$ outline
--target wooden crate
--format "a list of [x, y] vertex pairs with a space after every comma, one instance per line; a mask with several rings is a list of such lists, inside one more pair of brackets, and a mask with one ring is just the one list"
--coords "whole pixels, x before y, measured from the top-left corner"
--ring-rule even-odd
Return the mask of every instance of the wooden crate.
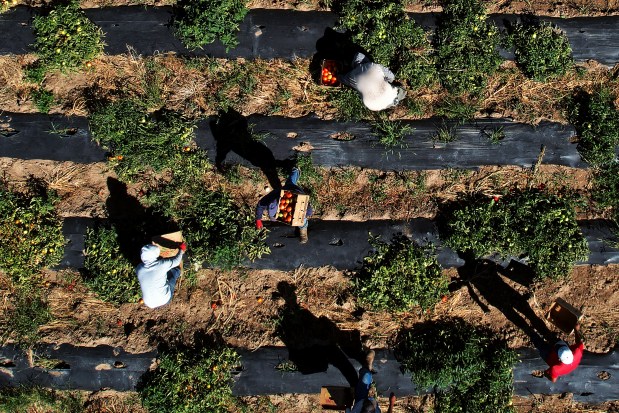
[[555, 302], [551, 306], [546, 316], [549, 321], [562, 331], [568, 334], [572, 333], [576, 324], [579, 322], [582, 317], [582, 313], [577, 309], [562, 299], [558, 297]]
[[152, 243], [160, 247], [160, 256], [163, 258], [169, 258], [173, 257], [177, 255], [179, 251], [178, 247], [183, 241], [182, 231], [178, 231], [171, 233], [165, 234], [152, 237]]
[[347, 407], [352, 407], [354, 396], [353, 388], [340, 386], [324, 386], [321, 388], [320, 399], [321, 406], [325, 409], [343, 410]]
[[[302, 226], [304, 222], [309, 204], [310, 199], [309, 195], [303, 194], [288, 190], [283, 190], [283, 188], [280, 192], [280, 202], [284, 197], [285, 192], [291, 192], [293, 196], [292, 196], [291, 200], [292, 200], [291, 206], [293, 208], [291, 212], [292, 216], [292, 221], [288, 223], [278, 217], [276, 221], [282, 222], [289, 225], [296, 226]], [[280, 210], [280, 204], [278, 204], [278, 209], [277, 213], [279, 216]]]

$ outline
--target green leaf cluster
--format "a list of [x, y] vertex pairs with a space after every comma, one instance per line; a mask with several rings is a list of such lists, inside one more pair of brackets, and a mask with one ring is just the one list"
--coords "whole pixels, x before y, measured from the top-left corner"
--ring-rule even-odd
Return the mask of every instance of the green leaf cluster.
[[226, 52], [239, 44], [236, 36], [240, 25], [248, 11], [245, 0], [185, 0], [178, 3], [172, 23], [176, 34], [189, 49], [198, 49], [219, 39], [226, 48]]
[[502, 61], [498, 51], [500, 40], [500, 34], [495, 24], [488, 22], [485, 8], [480, 0], [443, 0], [443, 9], [434, 38], [436, 67], [441, 84], [450, 92], [456, 94], [470, 93], [474, 94], [480, 92], [485, 88], [488, 77], [497, 70]]
[[64, 72], [81, 66], [101, 53], [104, 47], [102, 30], [87, 18], [79, 6], [79, 2], [72, 1], [67, 4], [56, 5], [47, 15], [36, 15], [33, 21], [34, 32], [36, 39], [34, 46], [36, 54], [40, 57], [39, 65], [49, 70], [58, 69]]
[[411, 372], [413, 382], [421, 388], [432, 388], [436, 393], [435, 405], [436, 411], [445, 412], [508, 413], [515, 412], [512, 404], [513, 382], [512, 366], [517, 360], [517, 355], [511, 350], [490, 331], [475, 327], [459, 319], [427, 323], [414, 330], [406, 330], [400, 334], [400, 344], [397, 350], [397, 355], [405, 371]]
[[565, 197], [531, 189], [531, 190], [511, 192], [497, 200], [480, 196], [465, 200], [449, 213], [444, 223], [442, 238], [445, 244], [455, 250], [481, 257], [495, 252], [503, 256], [526, 256], [530, 265], [539, 278], [549, 277], [554, 278], [567, 275], [576, 261], [586, 260], [589, 250], [576, 220], [575, 199], [571, 197]]
[[209, 190], [199, 178], [203, 175], [209, 164], [203, 152], [195, 152], [171, 168], [170, 175], [149, 190], [142, 202], [172, 219], [179, 225], [191, 250], [192, 260], [227, 267], [238, 265], [246, 258], [253, 260], [271, 251], [265, 243], [266, 232], [256, 230], [253, 213], [248, 207], [236, 204], [228, 195], [220, 191]]
[[414, 306], [419, 306], [423, 309], [432, 308], [447, 292], [448, 279], [442, 275], [442, 270], [434, 254], [432, 247], [421, 247], [404, 236], [394, 236], [390, 243], [383, 242], [377, 237], [371, 236], [369, 241], [374, 249], [370, 254], [364, 258], [362, 267], [353, 280], [355, 293], [361, 303], [365, 304], [376, 310], [405, 311], [410, 310]]
[[0, 411], [5, 412], [35, 412], [58, 413], [81, 413], [86, 411], [83, 405], [83, 400], [79, 392], [61, 392], [54, 390], [36, 387], [21, 386], [19, 387], [5, 387], [0, 390]]
[[18, 192], [11, 190], [5, 182], [0, 181], [0, 269], [10, 276], [18, 284], [27, 284], [35, 281], [40, 271], [44, 268], [57, 265], [63, 256], [65, 240], [62, 231], [62, 223], [54, 209], [58, 199], [55, 192], [31, 183], [25, 192]]
[[40, 326], [52, 321], [52, 315], [47, 302], [42, 298], [40, 294], [34, 286], [19, 286], [16, 290], [4, 315], [4, 319], [0, 326], [0, 336], [3, 341], [11, 340], [23, 348], [31, 348], [39, 339], [38, 331]]
[[431, 53], [431, 46], [425, 31], [409, 18], [404, 11], [404, 6], [401, 0], [392, 1], [372, 0], [347, 0], [342, 3], [342, 9], [340, 13], [339, 27], [348, 31], [351, 35], [353, 42], [368, 51], [374, 62], [384, 65], [394, 71], [399, 79], [406, 81], [410, 87], [416, 87], [427, 86], [434, 82], [435, 74]]
[[614, 102], [616, 97], [607, 87], [602, 87], [590, 93], [578, 89], [568, 101], [566, 106], [568, 119], [576, 129], [579, 137], [578, 144], [578, 149], [583, 159], [594, 167], [602, 167], [607, 164], [611, 164], [617, 160], [616, 149], [619, 144], [619, 113]]
[[507, 39], [508, 43], [515, 47], [515, 59], [518, 66], [526, 76], [538, 81], [546, 81], [547, 79], [561, 76], [568, 72], [573, 66], [572, 50], [568, 38], [564, 33], [549, 22], [542, 22], [538, 24], [524, 23], [517, 23], [510, 28]]
[[87, 230], [85, 241], [85, 268], [84, 283], [104, 301], [119, 304], [130, 302], [137, 302], [141, 295], [138, 280], [133, 265], [121, 252], [117, 232], [114, 227], [98, 226]]
[[186, 119], [180, 113], [164, 110], [151, 113], [147, 112], [145, 106], [136, 100], [124, 99], [99, 107], [90, 117], [90, 128], [94, 140], [109, 151], [108, 160], [121, 179], [131, 180], [143, 173], [150, 170], [158, 172], [171, 167], [183, 159], [191, 156], [193, 152], [190, 145], [194, 136], [195, 123]]
[[227, 413], [234, 400], [231, 389], [232, 371], [240, 361], [238, 354], [231, 348], [208, 348], [195, 352], [188, 350], [164, 353], [160, 359], [158, 367], [145, 381], [140, 387], [139, 392], [144, 406], [152, 413]]

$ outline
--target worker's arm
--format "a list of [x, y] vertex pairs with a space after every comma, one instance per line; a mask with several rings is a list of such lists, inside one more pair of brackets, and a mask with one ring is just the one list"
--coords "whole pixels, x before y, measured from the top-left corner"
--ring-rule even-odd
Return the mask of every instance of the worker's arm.
[[384, 74], [385, 78], [388, 82], [392, 82], [395, 80], [395, 76], [393, 72], [385, 66], [379, 65]]
[[582, 343], [583, 342], [583, 338], [581, 333], [580, 330], [580, 325], [578, 322], [574, 328], [575, 339], [575, 343], [578, 344]]
[[389, 401], [389, 407], [387, 413], [392, 413], [396, 398], [394, 393], [393, 392], [390, 394]]
[[184, 243], [183, 242], [179, 248], [179, 251], [175, 257], [162, 259], [159, 262], [161, 263], [158, 265], [164, 266], [165, 270], [168, 271], [171, 269], [179, 266], [182, 260], [183, 255], [186, 249], [186, 244]]

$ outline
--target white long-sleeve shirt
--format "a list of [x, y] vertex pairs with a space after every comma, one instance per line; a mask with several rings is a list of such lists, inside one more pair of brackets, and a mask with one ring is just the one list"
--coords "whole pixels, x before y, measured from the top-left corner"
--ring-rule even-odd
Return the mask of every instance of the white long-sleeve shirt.
[[184, 252], [180, 251], [174, 258], [158, 259], [153, 261], [140, 263], [136, 268], [136, 272], [141, 288], [144, 304], [150, 308], [155, 308], [166, 304], [172, 299], [172, 292], [169, 286], [167, 276], [169, 270], [179, 266]]

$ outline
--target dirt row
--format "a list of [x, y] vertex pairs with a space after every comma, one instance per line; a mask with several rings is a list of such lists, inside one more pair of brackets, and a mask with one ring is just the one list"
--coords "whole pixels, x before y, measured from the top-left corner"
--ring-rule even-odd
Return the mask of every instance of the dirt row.
[[[500, 0], [487, 3], [488, 13], [531, 14], [542, 16], [565, 17], [613, 15], [619, 13], [619, 3], [615, 0], [571, 0], [567, 1], [547, 0], [530, 1]], [[247, 4], [247, 8], [290, 9], [305, 11], [317, 10], [328, 11], [338, 0], [250, 0]], [[80, 2], [82, 8], [92, 8], [135, 5], [141, 5], [160, 6], [173, 5], [177, 2], [170, 0], [84, 0]], [[441, 12], [440, 0], [405, 0], [405, 9], [410, 12]], [[50, 1], [40, 0], [17, 1], [17, 5], [26, 5], [34, 7], [38, 7], [48, 4]]]
[[[90, 67], [77, 72], [63, 74], [58, 72], [49, 74], [42, 86], [53, 93], [55, 100], [51, 107], [51, 113], [87, 116], [97, 104], [123, 96], [139, 98], [153, 110], [163, 107], [181, 112], [191, 118], [216, 114], [219, 108], [231, 106], [244, 115], [254, 114], [275, 115], [295, 118], [314, 113], [323, 120], [336, 118], [338, 110], [338, 96], [335, 89], [317, 85], [308, 70], [310, 63], [308, 59], [254, 61], [201, 58], [193, 59], [180, 58], [171, 54], [143, 58], [130, 53], [117, 56], [104, 56], [89, 63]], [[390, 119], [419, 119], [452, 110], [462, 110], [463, 105], [477, 107], [475, 117], [508, 117], [525, 123], [536, 124], [542, 120], [566, 122], [561, 103], [577, 88], [591, 90], [602, 84], [619, 93], [616, 71], [591, 61], [561, 78], [544, 83], [535, 82], [523, 76], [512, 62], [505, 62], [500, 70], [492, 76], [480, 101], [453, 101], [441, 87], [408, 90], [407, 99], [395, 109], [387, 113]], [[34, 55], [0, 56], [0, 111], [30, 113], [38, 111], [31, 94], [39, 87], [24, 79], [24, 68], [36, 59]]]

